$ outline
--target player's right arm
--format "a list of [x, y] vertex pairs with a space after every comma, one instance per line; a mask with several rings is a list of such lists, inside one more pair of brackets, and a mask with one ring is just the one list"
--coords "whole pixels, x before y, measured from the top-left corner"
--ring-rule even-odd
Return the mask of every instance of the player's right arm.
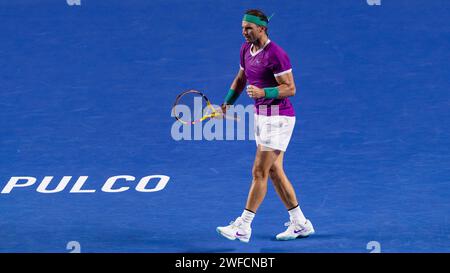
[[240, 94], [244, 89], [246, 85], [247, 79], [245, 73], [243, 69], [239, 69], [239, 71], [236, 76], [231, 86], [231, 89], [236, 90], [234, 91]]
[[247, 79], [244, 71], [241, 67], [238, 72], [232, 83], [224, 102], [221, 107], [223, 112], [224, 113], [225, 113], [227, 108], [231, 105], [233, 105], [244, 89], [246, 85], [247, 81]]

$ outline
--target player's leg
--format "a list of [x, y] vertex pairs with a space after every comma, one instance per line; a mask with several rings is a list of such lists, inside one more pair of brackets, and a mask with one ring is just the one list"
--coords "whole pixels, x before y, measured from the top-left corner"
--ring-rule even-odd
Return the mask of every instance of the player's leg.
[[274, 162], [269, 171], [269, 175], [276, 191], [285, 206], [288, 210], [298, 205], [298, 202], [296, 196], [295, 191], [291, 183], [287, 177], [284, 171], [283, 166], [284, 152], [280, 152], [280, 154], [275, 162]]
[[259, 206], [262, 202], [267, 192], [267, 184], [270, 168], [276, 160], [280, 152], [280, 151], [269, 149], [258, 145], [252, 172], [253, 178], [249, 192], [246, 207], [241, 216], [236, 218], [236, 220], [232, 222], [227, 226], [218, 227], [217, 232], [226, 238], [232, 240], [238, 239], [243, 242], [248, 242], [251, 235], [251, 223]]
[[310, 221], [306, 219], [298, 203], [294, 189], [291, 183], [285, 173], [283, 166], [284, 152], [282, 152], [272, 166], [271, 166], [269, 174], [276, 191], [280, 197], [288, 211], [290, 220], [287, 224], [287, 230], [275, 236], [279, 240], [289, 240], [301, 237], [306, 237], [314, 233], [314, 229]]
[[269, 149], [258, 144], [258, 147], [252, 171], [253, 180], [250, 188], [246, 205], [246, 209], [255, 213], [259, 207], [263, 200], [266, 194], [267, 190], [267, 183], [270, 169], [279, 156], [280, 152], [281, 151], [277, 150]]

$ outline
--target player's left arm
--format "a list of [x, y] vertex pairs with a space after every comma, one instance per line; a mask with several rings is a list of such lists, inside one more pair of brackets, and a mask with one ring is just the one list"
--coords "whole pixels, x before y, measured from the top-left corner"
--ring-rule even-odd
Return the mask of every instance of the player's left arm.
[[293, 75], [292, 72], [290, 72], [278, 76], [276, 77], [275, 78], [278, 84], [278, 98], [283, 98], [287, 97], [294, 96], [296, 92], [296, 88]]
[[[294, 96], [296, 92], [296, 88], [292, 72], [289, 72], [275, 77], [278, 84], [278, 86], [271, 88], [264, 88], [264, 89], [251, 85], [247, 86], [247, 94], [252, 98], [256, 99], [265, 97], [278, 98], [278, 99], [287, 97]], [[268, 96], [268, 92], [271, 92], [270, 96]]]

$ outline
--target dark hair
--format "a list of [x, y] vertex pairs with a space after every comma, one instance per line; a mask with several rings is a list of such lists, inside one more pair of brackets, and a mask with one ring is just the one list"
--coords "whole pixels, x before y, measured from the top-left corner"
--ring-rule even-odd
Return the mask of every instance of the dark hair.
[[268, 23], [268, 19], [266, 15], [261, 11], [256, 9], [251, 9], [249, 10], [248, 10], [244, 13], [247, 14], [257, 16], [262, 20]]
[[[260, 10], [254, 9], [250, 9], [245, 12], [245, 14], [253, 15], [258, 17], [262, 20], [268, 23], [269, 22], [267, 16]], [[265, 29], [266, 34], [268, 33], [268, 29], [266, 26]]]

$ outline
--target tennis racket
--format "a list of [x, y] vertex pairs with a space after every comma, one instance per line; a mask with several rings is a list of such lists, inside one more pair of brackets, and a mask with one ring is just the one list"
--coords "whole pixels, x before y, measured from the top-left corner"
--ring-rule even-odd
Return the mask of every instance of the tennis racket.
[[177, 96], [174, 104], [172, 110], [174, 118], [184, 124], [194, 124], [199, 123], [207, 119], [216, 117], [221, 116], [222, 118], [236, 120], [237, 122], [240, 118], [224, 115], [219, 109], [220, 113], [215, 109], [209, 100], [202, 92], [195, 90], [189, 90], [183, 92]]

